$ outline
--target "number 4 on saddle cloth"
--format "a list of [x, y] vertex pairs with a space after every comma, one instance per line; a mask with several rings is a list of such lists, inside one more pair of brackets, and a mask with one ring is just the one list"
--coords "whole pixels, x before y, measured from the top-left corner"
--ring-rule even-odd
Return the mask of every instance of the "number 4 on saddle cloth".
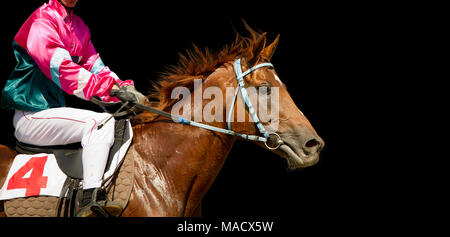
[[[15, 157], [3, 186], [0, 190], [0, 200], [6, 200], [36, 196], [44, 196], [65, 197], [74, 201], [77, 189], [80, 188], [81, 182], [83, 178], [82, 159], [82, 150], [81, 143], [72, 144], [61, 146], [51, 146], [43, 147], [26, 144], [17, 141], [16, 149], [19, 154]], [[111, 182], [116, 176], [131, 143], [133, 135], [131, 125], [128, 119], [122, 119], [115, 122], [115, 141], [110, 151], [105, 171], [103, 178], [105, 186]]]

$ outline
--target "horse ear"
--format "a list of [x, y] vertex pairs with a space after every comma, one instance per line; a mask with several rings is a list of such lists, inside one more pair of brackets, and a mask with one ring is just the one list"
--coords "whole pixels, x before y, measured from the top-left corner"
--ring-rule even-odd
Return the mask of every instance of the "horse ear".
[[263, 59], [270, 60], [272, 57], [274, 53], [279, 42], [280, 35], [278, 33], [278, 35], [274, 41], [261, 52], [261, 56]]
[[265, 47], [266, 41], [266, 32], [265, 32], [258, 38], [253, 46], [252, 53], [252, 55], [248, 62], [248, 65], [251, 66], [255, 64], [259, 58], [260, 54]]

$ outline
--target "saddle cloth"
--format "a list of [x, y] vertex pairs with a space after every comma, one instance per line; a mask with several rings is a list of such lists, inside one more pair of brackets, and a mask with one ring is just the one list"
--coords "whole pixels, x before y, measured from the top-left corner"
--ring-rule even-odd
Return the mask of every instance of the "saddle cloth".
[[[0, 190], [0, 200], [5, 200], [36, 196], [50, 196], [59, 197], [64, 184], [68, 177], [78, 179], [82, 179], [81, 149], [67, 150], [69, 149], [61, 149], [54, 152], [55, 153], [21, 154], [17, 155], [14, 160], [3, 186]], [[130, 146], [132, 139], [132, 129], [129, 120], [119, 120], [116, 126], [115, 142], [112, 147], [107, 165], [107, 169], [103, 177], [107, 184], [112, 180], [111, 178], [117, 170], [122, 162]], [[23, 143], [20, 149], [16, 150], [23, 150]], [[31, 151], [38, 148], [30, 148]]]
[[[66, 203], [63, 203], [63, 206], [59, 206], [60, 199], [58, 197], [50, 196], [31, 196], [33, 197], [17, 198], [4, 201], [4, 209], [6, 216], [11, 217], [52, 217], [63, 216], [63, 211], [64, 213]], [[130, 198], [134, 181], [134, 157], [136, 156], [136, 152], [132, 146], [124, 159], [113, 181], [109, 183], [106, 189], [109, 200], [120, 203], [125, 208]]]

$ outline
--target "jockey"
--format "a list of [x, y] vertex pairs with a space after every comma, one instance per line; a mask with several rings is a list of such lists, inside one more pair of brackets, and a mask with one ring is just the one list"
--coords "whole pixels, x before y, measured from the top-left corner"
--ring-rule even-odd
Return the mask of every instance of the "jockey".
[[134, 83], [130, 80], [123, 81], [104, 64], [93, 46], [89, 29], [84, 23], [81, 18], [74, 14], [73, 9], [79, 0], [49, 0], [49, 2], [41, 6], [27, 19], [14, 38], [13, 45], [15, 56], [18, 63], [12, 73], [3, 90], [1, 101], [1, 107], [15, 111], [13, 122], [15, 129], [15, 136], [19, 141], [30, 144], [44, 146], [63, 145], [72, 143], [81, 142], [83, 149], [82, 157], [83, 165], [83, 198], [76, 215], [80, 217], [95, 216], [93, 207], [99, 207], [114, 215], [119, 215], [123, 208], [120, 204], [108, 201], [104, 190], [101, 186], [110, 148], [114, 141], [114, 119], [109, 120], [100, 130], [98, 125], [108, 120], [110, 114], [66, 107], [63, 92], [89, 101], [92, 96], [96, 96], [107, 102], [127, 101], [134, 102], [142, 101], [147, 99], [133, 87]]

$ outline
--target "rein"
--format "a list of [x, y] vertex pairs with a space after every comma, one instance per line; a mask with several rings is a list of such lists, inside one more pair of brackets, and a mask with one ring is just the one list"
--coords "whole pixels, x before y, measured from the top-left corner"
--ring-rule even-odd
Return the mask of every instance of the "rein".
[[[136, 108], [158, 114], [158, 115], [170, 118], [175, 122], [193, 126], [209, 130], [226, 134], [243, 138], [248, 140], [264, 142], [266, 147], [271, 150], [277, 150], [283, 143], [280, 136], [276, 133], [267, 131], [262, 124], [257, 115], [250, 101], [244, 82], [244, 77], [256, 70], [263, 67], [273, 67], [272, 63], [262, 63], [255, 66], [242, 73], [241, 64], [241, 60], [237, 58], [234, 62], [234, 68], [237, 81], [237, 87], [231, 106], [231, 108], [227, 117], [228, 119], [227, 123], [228, 129], [225, 129], [200, 123], [160, 110], [138, 103], [133, 104], [132, 108]], [[237, 96], [240, 91], [242, 98], [247, 106], [250, 114], [260, 132], [263, 136], [244, 134], [233, 131], [230, 123]], [[91, 101], [102, 107], [107, 103], [99, 101], [96, 99]], [[274, 136], [276, 141], [274, 146], [268, 144]], [[120, 110], [125, 106], [122, 106]]]

